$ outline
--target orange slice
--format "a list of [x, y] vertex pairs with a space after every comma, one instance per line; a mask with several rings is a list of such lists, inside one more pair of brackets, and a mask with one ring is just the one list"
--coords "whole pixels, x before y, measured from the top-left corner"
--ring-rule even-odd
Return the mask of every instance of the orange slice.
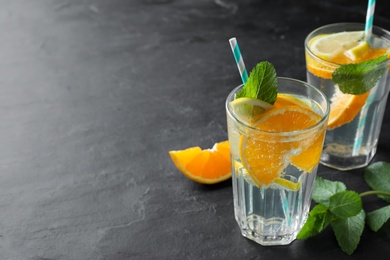
[[301, 153], [295, 156], [291, 156], [291, 164], [304, 171], [311, 173], [315, 167], [318, 163], [320, 159], [323, 147], [323, 144], [325, 136], [325, 128], [321, 131], [320, 131], [315, 135], [309, 138], [306, 142], [306, 143], [310, 142], [306, 149], [303, 149]]
[[358, 44], [359, 39], [363, 38], [363, 31], [356, 31], [354, 32], [344, 32], [329, 34], [324, 34], [318, 35], [314, 37], [308, 42], [308, 46], [313, 54], [314, 54], [324, 60], [319, 59], [306, 52], [307, 70], [313, 74], [319, 77], [326, 79], [331, 79], [333, 71], [338, 67], [333, 64], [328, 62], [343, 63], [349, 63], [347, 62], [335, 62], [339, 61], [340, 57], [348, 58], [343, 55], [344, 51], [356, 47]]
[[307, 56], [306, 61], [307, 59], [307, 70], [316, 76], [325, 79], [332, 79], [332, 75], [335, 69], [335, 68], [330, 65], [328, 65], [325, 63], [323, 63], [315, 61], [315, 59], [311, 57], [307, 57], [309, 56], [309, 54], [305, 55]]
[[389, 48], [372, 48], [374, 49], [370, 49], [363, 54], [354, 61], [356, 62], [360, 62], [368, 60], [377, 58], [382, 56], [386, 54], [388, 54], [388, 58], [390, 58], [390, 52]]
[[308, 46], [313, 53], [325, 60], [330, 60], [344, 51], [355, 47], [359, 44], [359, 40], [363, 39], [364, 31], [352, 31], [350, 32], [343, 32], [328, 34], [321, 34], [314, 37], [308, 42]]
[[[290, 132], [307, 128], [315, 124], [321, 120], [321, 116], [309, 109], [303, 107], [293, 106], [289, 106], [281, 108], [276, 108], [265, 112], [261, 115], [260, 119], [253, 124], [252, 127], [262, 131], [250, 130], [240, 138], [240, 155], [243, 165], [254, 182], [259, 186], [267, 186], [274, 182], [277, 178], [281, 177], [282, 173], [286, 166], [292, 162], [298, 162], [297, 167], [307, 171], [312, 170], [314, 166], [318, 164], [323, 138], [319, 138], [323, 134], [324, 130], [314, 134], [309, 133], [302, 137], [297, 138], [293, 135], [287, 136], [275, 134], [281, 132]], [[314, 142], [318, 139], [321, 139], [317, 142]]]
[[278, 93], [277, 96], [277, 98], [274, 104], [274, 107], [281, 108], [287, 106], [293, 106], [295, 105], [303, 107], [309, 108], [309, 107], [305, 102], [294, 96], [289, 94], [282, 93]]
[[318, 35], [309, 40], [308, 46], [312, 53], [318, 57], [315, 57], [307, 51], [306, 56], [307, 69], [313, 74], [321, 78], [327, 79], [331, 79], [334, 71], [339, 66], [336, 64], [347, 64], [360, 62], [376, 58], [389, 53], [389, 48], [373, 48], [366, 42], [362, 40], [364, 33], [363, 31], [352, 31], [348, 32], [343, 32], [328, 34], [324, 34]]
[[[354, 46], [354, 47], [343, 52], [338, 53], [338, 55], [325, 60], [321, 60], [306, 52], [306, 58], [307, 70], [316, 76], [321, 78], [328, 79], [332, 79], [332, 75], [334, 70], [338, 68], [340, 64], [346, 64], [362, 62], [368, 60], [377, 58], [386, 54], [387, 52], [389, 59], [390, 57], [389, 48], [371, 48], [367, 49], [363, 44], [363, 50], [359, 49], [359, 46]], [[353, 52], [353, 54], [350, 53]]]
[[[326, 79], [332, 79], [332, 75], [335, 69], [341, 64], [355, 63], [377, 58], [387, 53], [390, 57], [389, 48], [372, 48], [365, 42], [358, 42], [360, 32], [343, 33], [315, 36], [309, 43], [310, 49], [319, 57], [326, 60], [319, 59], [306, 52], [307, 70], [318, 77]], [[328, 124], [328, 129], [331, 130], [341, 126], [350, 122], [356, 117], [365, 103], [369, 93], [365, 93], [361, 95], [357, 95], [343, 94], [336, 86], [336, 91], [332, 99]]]
[[337, 87], [334, 95], [331, 99], [331, 104], [329, 117], [328, 124], [328, 130], [331, 130], [341, 126], [350, 122], [355, 118], [360, 111], [362, 107], [363, 107], [370, 92], [367, 92], [363, 94], [359, 95], [343, 94]]
[[187, 177], [194, 181], [205, 184], [212, 184], [221, 182], [230, 178], [231, 176], [230, 151], [228, 140], [223, 142], [217, 143], [210, 149], [205, 149], [203, 150], [199, 147], [194, 147], [183, 150], [173, 151], [169, 152], [172, 160], [177, 168]]

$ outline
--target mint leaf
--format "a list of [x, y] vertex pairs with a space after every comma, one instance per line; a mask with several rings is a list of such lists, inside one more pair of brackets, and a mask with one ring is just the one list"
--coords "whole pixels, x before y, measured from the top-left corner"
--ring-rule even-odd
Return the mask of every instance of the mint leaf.
[[[319, 203], [310, 212], [306, 222], [297, 236], [298, 239], [305, 239], [315, 235], [321, 232], [330, 224], [333, 230], [339, 245], [341, 249], [349, 255], [353, 253], [358, 245], [365, 226], [366, 213], [362, 207], [362, 197], [369, 195], [377, 195], [390, 202], [390, 163], [384, 162], [377, 162], [372, 164], [365, 169], [364, 177], [370, 187], [374, 189], [373, 191], [368, 191], [358, 194], [354, 191], [346, 190], [346, 186], [341, 182], [331, 181], [317, 177], [313, 190], [313, 200]], [[384, 207], [368, 213], [367, 216], [367, 224], [375, 232], [379, 230], [390, 218], [390, 205]]]
[[[390, 192], [390, 163], [384, 162], [376, 162], [367, 167], [364, 172], [364, 177], [368, 185], [374, 190], [379, 191]], [[377, 195], [381, 198], [388, 202], [390, 202], [390, 196]]]
[[329, 224], [331, 220], [331, 216], [332, 216], [329, 210], [328, 211], [328, 207], [323, 204], [317, 204], [310, 212], [310, 213], [306, 222], [297, 236], [298, 239], [305, 239], [310, 237], [316, 235], [325, 229]]
[[357, 247], [360, 241], [360, 238], [363, 232], [365, 224], [365, 214], [363, 209], [357, 215], [344, 219], [335, 218], [331, 223], [331, 225], [339, 245], [343, 251], [350, 255], [352, 254]]
[[333, 72], [332, 76], [332, 80], [337, 84], [338, 84], [340, 89], [343, 93], [357, 95], [365, 93], [375, 86], [376, 84], [382, 77], [388, 68], [387, 69], [388, 64], [383, 62], [387, 60], [387, 55], [384, 55], [378, 58], [358, 63], [342, 65]]
[[349, 217], [354, 216], [359, 213], [362, 209], [362, 201], [360, 196], [355, 192], [346, 190], [347, 191], [342, 191], [337, 193], [333, 195], [329, 198], [329, 209], [333, 215], [340, 219], [345, 219]]
[[316, 177], [312, 195], [312, 198], [315, 202], [320, 203], [327, 205], [329, 204], [328, 202], [330, 197], [338, 192], [346, 190], [346, 187], [342, 182], [334, 181], [327, 180], [320, 177]]
[[368, 213], [367, 216], [367, 223], [372, 230], [376, 232], [390, 219], [390, 205], [387, 206]]
[[245, 97], [254, 98], [259, 99], [265, 102], [272, 104], [276, 101], [277, 95], [277, 77], [276, 72], [274, 66], [270, 63], [265, 61], [258, 64], [251, 72], [249, 76], [248, 80], [243, 88], [237, 94], [236, 98]]

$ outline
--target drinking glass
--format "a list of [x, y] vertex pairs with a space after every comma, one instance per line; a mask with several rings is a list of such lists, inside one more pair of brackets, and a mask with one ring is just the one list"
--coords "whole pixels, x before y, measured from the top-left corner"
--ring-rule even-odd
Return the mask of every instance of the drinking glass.
[[[333, 62], [326, 58], [319, 56], [309, 47], [311, 40], [322, 35], [330, 35], [345, 32], [359, 32], [363, 35], [365, 25], [356, 23], [339, 23], [324, 26], [317, 29], [310, 33], [305, 40], [305, 50], [307, 73], [307, 82], [324, 92], [331, 101], [331, 109], [329, 123], [336, 117], [344, 118], [344, 122], [339, 126], [333, 127], [328, 127], [324, 144], [323, 153], [320, 160], [322, 164], [339, 170], [348, 170], [367, 166], [376, 153], [377, 146], [388, 95], [390, 86], [390, 77], [388, 71], [389, 59], [378, 63], [371, 72], [375, 73], [383, 71], [383, 75], [369, 92], [355, 97], [353, 101], [348, 103], [342, 104], [341, 109], [345, 112], [338, 115], [334, 113], [341, 108], [333, 104], [336, 96], [341, 94], [339, 85], [335, 83], [333, 77], [334, 71], [341, 66], [340, 62]], [[374, 26], [370, 42], [370, 48], [381, 48], [390, 50], [390, 33], [384, 29]], [[367, 76], [356, 76], [351, 74], [350, 79], [360, 82], [367, 80]], [[373, 65], [367, 64], [366, 67]]]
[[[319, 90], [304, 82], [288, 78], [278, 78], [278, 96], [283, 95], [289, 99], [301, 102], [308, 109], [318, 114], [319, 121], [312, 126], [289, 132], [272, 132], [259, 130], [255, 127], [256, 123], [248, 123], [242, 120], [235, 110], [231, 103], [235, 98], [236, 94], [243, 86], [236, 87], [227, 97], [226, 104], [228, 135], [231, 153], [233, 194], [234, 200], [234, 214], [242, 235], [262, 245], [285, 245], [291, 243], [299, 232], [307, 219], [311, 201], [311, 195], [323, 144], [329, 111], [329, 103], [325, 95]], [[279, 178], [267, 185], [261, 185], [253, 176], [246, 165], [247, 158], [243, 149], [247, 149], [246, 142], [249, 138], [261, 152], [254, 158], [261, 164], [263, 159], [270, 164], [268, 168], [272, 171], [276, 169], [271, 165], [272, 161], [282, 162], [282, 166], [278, 172]], [[264, 170], [260, 175], [269, 173]]]

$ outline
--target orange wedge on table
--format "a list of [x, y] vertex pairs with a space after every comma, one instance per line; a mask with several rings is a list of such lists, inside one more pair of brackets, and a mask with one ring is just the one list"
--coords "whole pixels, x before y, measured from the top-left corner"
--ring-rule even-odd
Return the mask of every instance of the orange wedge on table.
[[169, 152], [171, 158], [177, 168], [187, 177], [194, 181], [205, 184], [213, 184], [221, 182], [230, 178], [231, 176], [230, 151], [228, 140], [223, 142], [217, 143], [210, 149], [205, 149], [203, 150], [199, 147], [194, 147], [183, 150], [173, 151]]
[[291, 137], [286, 137], [276, 134], [270, 134], [264, 132], [289, 132], [307, 128], [315, 124], [321, 120], [320, 116], [311, 110], [304, 107], [294, 106], [288, 106], [281, 108], [277, 108], [264, 112], [258, 121], [251, 126], [262, 131], [251, 130], [253, 131], [241, 136], [240, 143], [240, 157], [245, 168], [252, 179], [259, 187], [269, 185], [281, 177], [282, 172], [287, 165], [291, 163], [302, 170], [311, 171], [318, 163], [320, 156], [324, 131], [320, 131], [313, 134], [309, 134], [302, 140], [291, 140]]

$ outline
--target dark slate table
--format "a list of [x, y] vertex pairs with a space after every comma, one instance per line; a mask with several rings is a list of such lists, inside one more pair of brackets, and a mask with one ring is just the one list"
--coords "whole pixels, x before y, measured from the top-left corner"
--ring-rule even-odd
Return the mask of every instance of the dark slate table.
[[[261, 60], [268, 60], [274, 63], [279, 75], [306, 80], [303, 43], [306, 34], [319, 26], [336, 22], [364, 22], [367, 2], [343, 0], [306, 1], [270, 0], [193, 0], [2, 0], [0, 10], [0, 221], [0, 260], [124, 259], [350, 259], [339, 249], [331, 229], [310, 240], [292, 242], [289, 246], [264, 247], [242, 237], [233, 216], [231, 181], [211, 186], [197, 184], [184, 177], [174, 166], [167, 151], [199, 145], [205, 149], [227, 138], [224, 102], [227, 95], [240, 81], [228, 41], [230, 37], [237, 36], [248, 69]], [[366, 229], [352, 259], [388, 259], [390, 252], [390, 224], [377, 233]], [[321, 166], [318, 175], [334, 180], [344, 181], [351, 190], [363, 191], [367, 188], [360, 170], [341, 172]], [[390, 160], [390, 105], [386, 112], [375, 161]], [[375, 24], [390, 30], [389, 2], [378, 0]], [[364, 198], [365, 208], [371, 211], [382, 204], [377, 198]]]

